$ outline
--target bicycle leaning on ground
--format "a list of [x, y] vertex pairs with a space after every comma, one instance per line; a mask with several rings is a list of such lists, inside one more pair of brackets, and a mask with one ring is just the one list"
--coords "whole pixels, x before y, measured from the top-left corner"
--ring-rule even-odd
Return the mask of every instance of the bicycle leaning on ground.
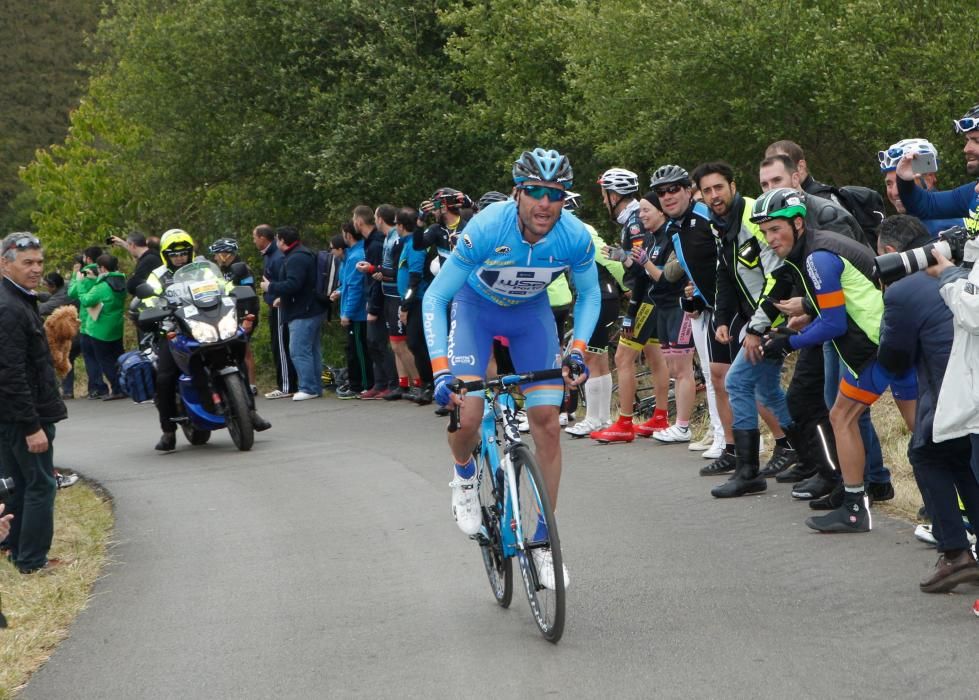
[[[517, 560], [532, 613], [539, 630], [547, 640], [556, 643], [562, 637], [565, 620], [565, 583], [563, 561], [556, 521], [538, 464], [531, 450], [521, 439], [512, 392], [520, 383], [561, 378], [562, 369], [554, 369], [503, 376], [490, 380], [457, 383], [452, 391], [484, 391], [485, 401], [479, 444], [474, 451], [477, 468], [477, 486], [483, 522], [480, 532], [471, 537], [479, 544], [490, 585], [499, 605], [505, 608], [511, 603], [513, 585], [513, 558]], [[450, 416], [449, 432], [453, 432], [458, 428], [459, 411], [457, 406]], [[550, 567], [549, 578], [553, 585], [545, 588], [540, 574], [545, 566]]]

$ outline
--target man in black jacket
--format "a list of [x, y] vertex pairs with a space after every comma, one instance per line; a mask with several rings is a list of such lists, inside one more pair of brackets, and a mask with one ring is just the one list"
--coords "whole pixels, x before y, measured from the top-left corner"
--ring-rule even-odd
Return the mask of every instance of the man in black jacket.
[[47, 557], [53, 539], [56, 484], [53, 463], [54, 424], [66, 418], [68, 413], [60, 396], [52, 359], [37, 306], [36, 288], [40, 284], [43, 268], [43, 253], [39, 240], [30, 233], [12, 233], [3, 239], [0, 256], [4, 279], [0, 284], [0, 476], [14, 479], [15, 491], [7, 500], [7, 506], [13, 517], [9, 534], [0, 545], [23, 574], [31, 573], [59, 563]]
[[289, 352], [297, 373], [298, 390], [292, 397], [292, 401], [300, 401], [319, 397], [322, 393], [322, 374], [321, 331], [325, 309], [316, 297], [316, 259], [314, 253], [301, 244], [299, 231], [290, 225], [276, 229], [276, 244], [285, 256], [282, 276], [277, 280], [262, 279], [261, 289], [281, 300], [280, 312], [288, 325], [290, 341]]
[[111, 236], [111, 242], [115, 245], [125, 248], [136, 262], [134, 270], [126, 283], [127, 292], [132, 296], [136, 296], [136, 287], [147, 280], [149, 276], [160, 264], [160, 260], [158, 252], [150, 249], [147, 245], [147, 240], [145, 235], [138, 231], [131, 231], [124, 240], [116, 236]]

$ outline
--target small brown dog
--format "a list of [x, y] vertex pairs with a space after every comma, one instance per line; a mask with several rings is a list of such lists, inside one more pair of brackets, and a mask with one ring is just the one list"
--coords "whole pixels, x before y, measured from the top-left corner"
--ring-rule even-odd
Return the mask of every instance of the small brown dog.
[[80, 322], [77, 309], [69, 304], [58, 308], [45, 320], [44, 327], [58, 378], [63, 378], [71, 369], [69, 358], [73, 340], [80, 328]]

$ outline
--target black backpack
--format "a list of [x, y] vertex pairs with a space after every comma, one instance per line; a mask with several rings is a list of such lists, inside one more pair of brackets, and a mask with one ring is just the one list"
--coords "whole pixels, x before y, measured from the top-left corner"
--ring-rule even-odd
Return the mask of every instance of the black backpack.
[[336, 258], [327, 250], [316, 252], [316, 287], [315, 292], [317, 300], [330, 312], [331, 304], [330, 295], [339, 287], [340, 277], [340, 265]]
[[840, 188], [835, 192], [839, 199], [839, 203], [851, 213], [863, 230], [869, 243], [876, 249], [877, 233], [877, 228], [886, 216], [883, 197], [875, 190], [860, 186], [845, 186]]

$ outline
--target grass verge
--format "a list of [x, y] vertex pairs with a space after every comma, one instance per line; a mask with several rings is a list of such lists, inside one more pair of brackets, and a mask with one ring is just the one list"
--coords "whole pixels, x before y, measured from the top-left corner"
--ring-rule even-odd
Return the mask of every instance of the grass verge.
[[0, 562], [0, 593], [3, 611], [10, 627], [0, 630], [0, 700], [9, 699], [48, 658], [57, 644], [67, 636], [70, 624], [87, 603], [92, 587], [106, 561], [106, 548], [114, 520], [110, 502], [106, 495], [82, 481], [70, 488], [58, 492], [55, 513], [55, 537], [50, 556], [69, 562], [46, 574], [22, 575], [5, 559]]

